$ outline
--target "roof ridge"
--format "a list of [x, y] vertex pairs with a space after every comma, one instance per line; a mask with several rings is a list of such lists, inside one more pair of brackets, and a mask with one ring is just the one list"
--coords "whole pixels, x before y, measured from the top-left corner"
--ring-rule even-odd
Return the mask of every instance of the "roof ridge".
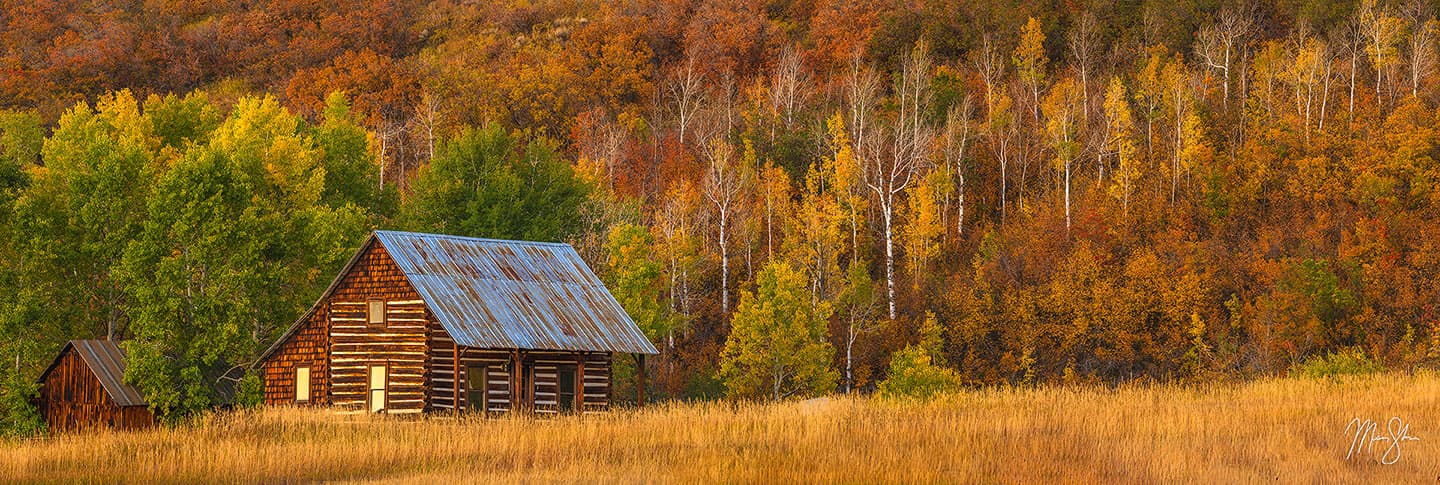
[[373, 231], [378, 235], [383, 234], [410, 237], [449, 239], [477, 242], [485, 242], [511, 244], [560, 247], [567, 247], [574, 248], [570, 244], [562, 242], [555, 242], [501, 239], [465, 236], [446, 234], [391, 230], [377, 230]]

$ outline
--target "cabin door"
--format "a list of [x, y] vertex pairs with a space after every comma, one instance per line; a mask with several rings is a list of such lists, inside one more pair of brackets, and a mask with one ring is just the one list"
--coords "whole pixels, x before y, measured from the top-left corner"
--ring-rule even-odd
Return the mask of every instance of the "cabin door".
[[368, 391], [367, 400], [369, 404], [369, 412], [376, 413], [386, 410], [387, 394], [387, 370], [386, 366], [372, 366], [369, 368]]
[[467, 404], [470, 410], [488, 411], [489, 407], [488, 398], [488, 368], [483, 366], [468, 366], [467, 371], [466, 387], [467, 393]]
[[558, 407], [561, 412], [569, 412], [574, 410], [576, 399], [576, 382], [577, 378], [576, 373], [577, 367], [562, 365], [557, 368], [557, 395], [556, 393]]

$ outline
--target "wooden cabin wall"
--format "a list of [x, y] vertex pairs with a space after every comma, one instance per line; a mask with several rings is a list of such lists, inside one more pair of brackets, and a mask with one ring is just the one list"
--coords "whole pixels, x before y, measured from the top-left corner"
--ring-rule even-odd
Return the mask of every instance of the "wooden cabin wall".
[[[507, 367], [512, 357], [511, 351], [460, 347], [460, 409], [468, 409], [467, 384], [469, 366], [486, 366], [488, 377], [489, 412], [508, 412], [510, 408], [509, 374]], [[455, 367], [454, 360], [457, 349], [451, 337], [438, 322], [432, 319], [430, 323], [429, 350], [430, 377], [428, 389], [430, 409], [448, 411], [455, 409]], [[522, 351], [522, 360], [535, 368], [535, 413], [557, 413], [559, 406], [555, 399], [558, 389], [558, 366], [577, 364], [576, 354], [568, 352]], [[587, 353], [585, 360], [585, 407], [587, 412], [605, 411], [609, 406], [610, 376], [610, 353]]]
[[42, 383], [36, 401], [42, 416], [52, 432], [82, 429], [90, 427], [111, 427], [119, 429], [138, 429], [155, 425], [155, 419], [150, 410], [143, 406], [121, 407], [108, 395], [99, 379], [76, 352], [72, 350], [59, 357], [59, 362]]
[[329, 326], [327, 305], [322, 304], [293, 336], [282, 343], [280, 347], [262, 366], [265, 404], [270, 405], [297, 404], [295, 383], [296, 367], [310, 367], [310, 405], [328, 405], [328, 366]]
[[[333, 405], [363, 412], [367, 403], [369, 367], [376, 365], [387, 365], [387, 412], [393, 414], [418, 413], [426, 408], [425, 382], [427, 377], [426, 324], [430, 317], [419, 295], [410, 285], [402, 271], [391, 261], [382, 245], [375, 243], [370, 245], [357, 263], [341, 281], [329, 300], [330, 352], [330, 398]], [[370, 299], [386, 300], [386, 325], [373, 327], [367, 323], [367, 304]]]
[[[431, 323], [429, 358], [430, 364], [430, 376], [429, 385], [432, 410], [453, 410], [455, 405], [454, 358], [456, 351], [454, 342], [437, 321]], [[487, 390], [489, 397], [489, 412], [507, 412], [510, 407], [510, 394], [508, 384], [510, 376], [505, 367], [511, 355], [505, 351], [487, 351], [482, 349], [462, 348], [460, 362], [460, 405], [464, 410], [468, 404], [465, 392], [467, 382], [466, 369], [472, 365], [487, 366], [490, 380]]]
[[[542, 414], [557, 413], [560, 408], [556, 398], [558, 394], [558, 368], [563, 365], [572, 366], [576, 364], [576, 355], [568, 352], [531, 352], [526, 360], [533, 363], [535, 370], [534, 412]], [[585, 412], [604, 412], [609, 406], [610, 360], [608, 353], [587, 354], [584, 371], [585, 405]]]

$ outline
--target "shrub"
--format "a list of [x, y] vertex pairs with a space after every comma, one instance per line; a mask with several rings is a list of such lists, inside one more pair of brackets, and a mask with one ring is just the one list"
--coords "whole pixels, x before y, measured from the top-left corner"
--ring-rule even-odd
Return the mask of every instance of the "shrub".
[[889, 397], [908, 397], [926, 399], [934, 396], [958, 390], [961, 385], [961, 379], [955, 371], [935, 364], [929, 352], [923, 346], [911, 345], [897, 352], [892, 356], [888, 378], [879, 385], [879, 394]]
[[234, 405], [241, 408], [255, 408], [260, 406], [264, 401], [263, 387], [261, 377], [256, 370], [253, 372], [248, 372], [238, 383], [234, 400]]
[[888, 378], [879, 385], [879, 394], [889, 397], [908, 397], [926, 399], [936, 395], [956, 391], [961, 387], [962, 381], [958, 373], [946, 367], [941, 352], [943, 343], [941, 326], [933, 313], [927, 312], [926, 317], [920, 328], [918, 344], [908, 346], [892, 355]]
[[22, 437], [38, 435], [44, 431], [44, 424], [38, 411], [31, 402], [38, 389], [38, 385], [28, 380], [12, 375], [6, 382], [0, 383], [0, 437]]
[[1367, 357], [1361, 349], [1352, 347], [1321, 356], [1313, 356], [1292, 367], [1290, 374], [1295, 377], [1310, 378], [1325, 378], [1346, 375], [1361, 375], [1379, 372], [1384, 370], [1383, 366]]

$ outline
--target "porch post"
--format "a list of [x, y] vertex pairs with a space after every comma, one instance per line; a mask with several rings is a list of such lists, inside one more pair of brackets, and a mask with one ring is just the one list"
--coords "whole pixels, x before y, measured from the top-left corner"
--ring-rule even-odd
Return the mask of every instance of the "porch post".
[[577, 367], [575, 388], [575, 409], [577, 413], [584, 414], [585, 390], [585, 352], [582, 351], [577, 353]]
[[460, 371], [461, 367], [460, 358], [460, 352], [458, 342], [455, 342], [453, 352], [453, 368], [452, 383], [453, 391], [452, 410], [457, 414], [461, 412], [461, 396]]
[[645, 403], [645, 364], [644, 362], [645, 358], [644, 354], [635, 354], [637, 363], [637, 406], [643, 407]]
[[521, 387], [520, 380], [520, 374], [522, 371], [522, 366], [520, 360], [520, 354], [518, 349], [513, 349], [511, 357], [510, 382], [510, 409], [512, 413], [520, 411], [520, 391]]

